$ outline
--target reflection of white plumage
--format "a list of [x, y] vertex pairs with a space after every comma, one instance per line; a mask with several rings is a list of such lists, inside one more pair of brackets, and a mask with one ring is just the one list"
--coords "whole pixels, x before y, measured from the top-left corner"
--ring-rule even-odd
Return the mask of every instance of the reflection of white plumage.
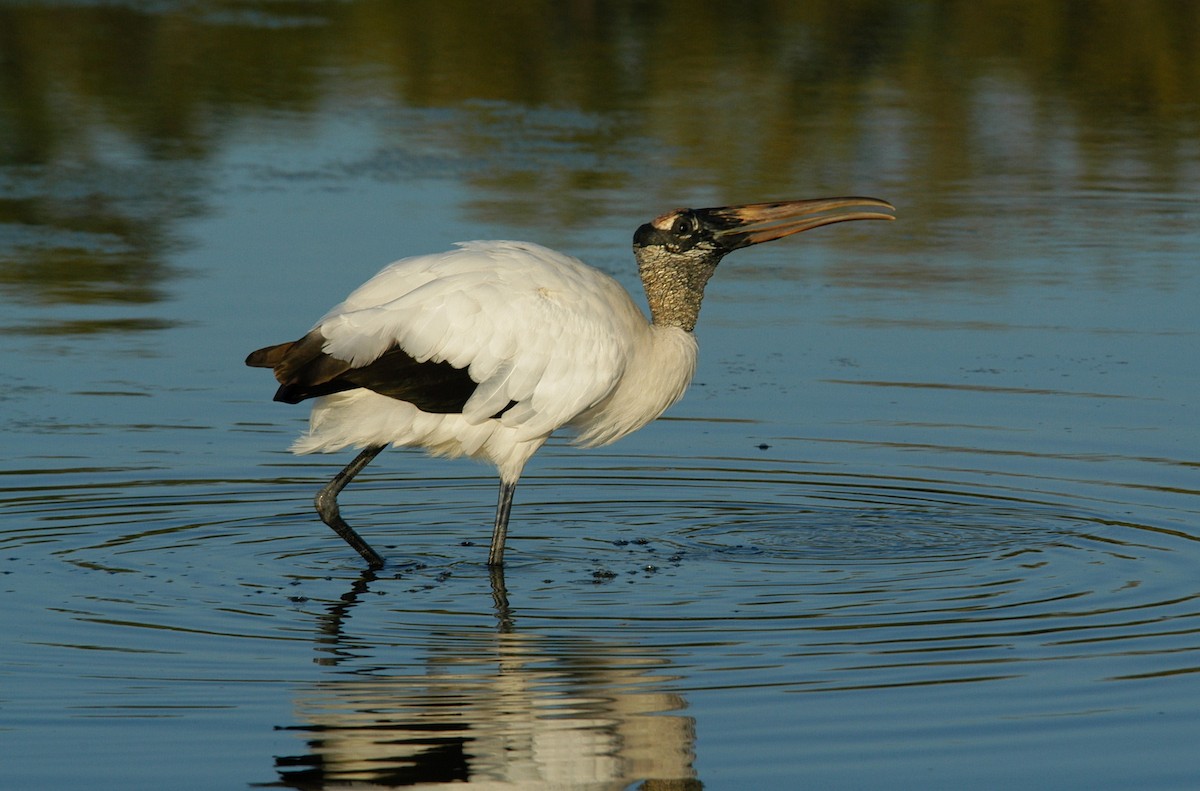
[[618, 282], [578, 260], [534, 244], [517, 242], [469, 242], [449, 252], [406, 259], [390, 264], [333, 309], [302, 339], [257, 350], [245, 360], [249, 366], [273, 368], [280, 385], [274, 400], [292, 403], [315, 397], [309, 432], [292, 446], [299, 453], [360, 447], [364, 450], [316, 495], [317, 512], [374, 567], [384, 561], [340, 516], [335, 497], [386, 445], [419, 446], [437, 455], [474, 457], [495, 464], [502, 480], [488, 564], [501, 565], [513, 492], [525, 463], [557, 428], [574, 429], [577, 445], [596, 446], [613, 442], [650, 422], [681, 397], [695, 371], [697, 348], [693, 332], [705, 286], [722, 257], [733, 250], [835, 222], [863, 219], [892, 219], [890, 203], [869, 198], [839, 198], [674, 211], [638, 228], [633, 245], [653, 321], [649, 322]]

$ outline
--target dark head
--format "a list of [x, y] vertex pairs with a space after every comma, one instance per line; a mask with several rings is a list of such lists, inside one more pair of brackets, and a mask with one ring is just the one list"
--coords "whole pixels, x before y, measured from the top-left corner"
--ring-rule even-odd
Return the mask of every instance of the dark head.
[[688, 331], [694, 330], [704, 288], [720, 260], [734, 250], [838, 222], [870, 219], [893, 220], [894, 207], [888, 202], [872, 198], [844, 197], [836, 198], [765, 203], [702, 209], [678, 209], [641, 226], [634, 234], [633, 247], [655, 324], [678, 326]]

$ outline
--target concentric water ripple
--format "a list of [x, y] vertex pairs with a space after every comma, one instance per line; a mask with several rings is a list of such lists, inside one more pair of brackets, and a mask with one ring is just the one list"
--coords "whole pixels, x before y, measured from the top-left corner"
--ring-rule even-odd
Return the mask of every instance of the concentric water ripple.
[[[1138, 487], [1049, 479], [990, 473], [855, 474], [837, 466], [773, 460], [566, 455], [519, 487], [508, 567], [492, 576], [484, 564], [496, 480], [481, 471], [451, 466], [459, 475], [418, 477], [404, 470], [430, 465], [412, 453], [362, 477], [343, 497], [343, 512], [391, 561], [377, 574], [363, 574], [356, 557], [312, 513], [311, 495], [333, 467], [326, 459], [289, 461], [269, 472], [217, 479], [179, 477], [166, 468], [48, 470], [9, 477], [0, 504], [12, 517], [2, 535], [5, 591], [45, 615], [8, 653], [9, 670], [35, 664], [50, 650], [82, 680], [101, 673], [110, 694], [85, 685], [77, 705], [80, 717], [173, 717], [206, 705], [214, 690], [230, 685], [264, 690], [263, 669], [289, 665], [295, 711], [272, 722], [288, 740], [275, 754], [281, 782], [376, 782], [400, 776], [438, 778], [452, 747], [458, 771], [478, 776], [509, 770], [519, 756], [545, 774], [689, 779], [697, 749], [689, 701], [738, 690], [740, 719], [778, 693], [841, 695], [998, 684], [1049, 685], [1056, 695], [1022, 704], [1021, 717], [1086, 717], [1097, 684], [1136, 683], [1197, 672], [1200, 650], [1200, 585], [1193, 582], [1197, 538], [1177, 528], [1187, 495], [1156, 510], [1134, 502]], [[556, 751], [511, 746], [553, 743], [572, 756], [591, 756], [586, 770]], [[339, 672], [304, 682], [302, 669], [315, 664]], [[834, 717], [826, 713], [809, 739], [819, 741]], [[1159, 523], [1135, 523], [1125, 515], [1132, 510]]]

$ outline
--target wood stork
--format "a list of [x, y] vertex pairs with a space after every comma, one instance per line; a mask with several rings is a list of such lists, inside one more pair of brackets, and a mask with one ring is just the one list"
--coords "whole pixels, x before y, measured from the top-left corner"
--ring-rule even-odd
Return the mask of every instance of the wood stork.
[[574, 431], [574, 444], [586, 447], [607, 445], [653, 421], [681, 397], [696, 371], [697, 344], [693, 334], [706, 284], [723, 256], [735, 250], [837, 222], [893, 219], [894, 206], [875, 198], [843, 197], [671, 211], [640, 227], [633, 236], [633, 248], [651, 314], [650, 322], [616, 280], [576, 259], [532, 243], [508, 241], [464, 241], [448, 252], [402, 259], [387, 266], [331, 310], [301, 339], [256, 350], [245, 359], [248, 366], [272, 368], [279, 385], [274, 400], [293, 404], [314, 397], [309, 430], [292, 445], [293, 453], [328, 452], [352, 446], [363, 450], [315, 496], [319, 516], [377, 569], [385, 562], [340, 516], [336, 496], [386, 445], [419, 447], [442, 457], [468, 456], [495, 464], [501, 480], [488, 565], [501, 566], [514, 490], [526, 462], [560, 427]]

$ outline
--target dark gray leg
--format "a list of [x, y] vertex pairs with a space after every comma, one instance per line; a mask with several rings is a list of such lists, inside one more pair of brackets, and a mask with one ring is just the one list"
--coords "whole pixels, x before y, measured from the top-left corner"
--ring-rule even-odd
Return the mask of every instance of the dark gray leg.
[[381, 568], [384, 564], [384, 559], [374, 550], [342, 519], [336, 498], [349, 482], [371, 461], [384, 449], [384, 445], [366, 447], [354, 459], [317, 493], [315, 500], [316, 509], [322, 521], [330, 527], [363, 557], [371, 568]]
[[489, 554], [488, 565], [494, 567], [502, 566], [509, 518], [516, 481], [510, 483], [502, 481], [499, 494], [492, 540]]
[[513, 618], [506, 589], [503, 565], [490, 565], [489, 573], [498, 625], [498, 631], [502, 634], [513, 632]]

